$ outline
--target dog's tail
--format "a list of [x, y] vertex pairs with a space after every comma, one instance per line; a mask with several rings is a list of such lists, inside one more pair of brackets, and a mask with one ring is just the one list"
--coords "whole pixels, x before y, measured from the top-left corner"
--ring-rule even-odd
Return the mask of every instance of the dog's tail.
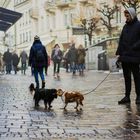
[[29, 85], [29, 90], [32, 95], [33, 91], [35, 91], [35, 88], [33, 83], [31, 83], [30, 87]]

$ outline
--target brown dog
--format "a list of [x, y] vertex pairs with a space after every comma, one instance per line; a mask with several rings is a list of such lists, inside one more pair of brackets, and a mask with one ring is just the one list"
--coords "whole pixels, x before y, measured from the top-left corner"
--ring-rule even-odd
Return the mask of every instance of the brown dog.
[[[62, 97], [62, 101], [63, 100], [65, 104], [64, 109], [66, 109], [66, 108], [68, 104], [68, 103], [75, 102], [76, 102], [76, 106], [75, 109], [78, 110], [78, 106], [80, 105], [83, 106], [83, 104], [84, 96], [79, 92], [78, 91], [66, 92], [61, 89], [58, 89], [57, 91], [57, 95]], [[82, 108], [79, 109], [82, 110]]]

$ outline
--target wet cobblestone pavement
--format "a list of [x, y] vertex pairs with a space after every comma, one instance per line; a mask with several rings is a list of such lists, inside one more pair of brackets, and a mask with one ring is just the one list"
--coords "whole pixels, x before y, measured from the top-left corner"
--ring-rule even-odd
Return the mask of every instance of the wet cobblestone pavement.
[[[114, 73], [110, 74], [107, 78], [95, 91], [83, 96], [85, 96], [83, 111], [74, 111], [74, 104], [68, 104], [67, 111], [62, 110], [63, 104], [62, 99], [58, 97], [52, 104], [54, 108], [50, 111], [44, 110], [43, 102], [40, 102], [40, 106], [39, 109], [35, 109], [32, 95], [29, 94], [28, 87], [32, 81], [34, 83], [34, 78], [28, 72], [25, 76], [20, 74], [20, 72], [16, 75], [0, 75], [0, 139], [5, 140], [61, 140], [126, 140], [133, 139], [137, 140], [140, 139], [140, 106], [135, 106], [135, 95], [134, 88], [131, 94], [131, 100], [132, 100], [130, 105], [118, 105], [118, 100], [122, 98], [124, 89], [123, 82], [122, 73]], [[92, 90], [105, 78], [108, 73], [104, 72], [89, 71], [85, 73], [85, 77], [73, 76], [69, 73], [65, 73], [65, 71], [62, 71], [60, 80], [54, 79], [50, 71], [49, 74], [46, 78], [46, 87], [51, 88], [61, 88], [65, 90], [80, 90], [84, 94]]]

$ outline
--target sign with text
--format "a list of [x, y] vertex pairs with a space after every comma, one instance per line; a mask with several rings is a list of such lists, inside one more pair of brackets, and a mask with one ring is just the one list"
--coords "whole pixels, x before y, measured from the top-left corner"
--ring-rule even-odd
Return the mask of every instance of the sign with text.
[[85, 32], [84, 28], [77, 27], [73, 27], [72, 30], [73, 35], [84, 35], [85, 33]]

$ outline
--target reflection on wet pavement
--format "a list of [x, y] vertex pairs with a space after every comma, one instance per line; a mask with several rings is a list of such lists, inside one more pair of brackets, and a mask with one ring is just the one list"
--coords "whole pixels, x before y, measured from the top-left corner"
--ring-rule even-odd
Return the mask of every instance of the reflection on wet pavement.
[[[85, 97], [83, 109], [82, 111], [77, 111], [74, 109], [75, 103], [69, 104], [67, 110], [63, 110], [64, 105], [62, 101], [59, 97], [52, 103], [53, 107], [52, 110], [45, 110], [43, 101], [40, 102], [40, 106], [38, 108], [34, 108], [34, 102], [33, 97], [29, 94], [28, 87], [32, 81], [34, 81], [33, 77], [29, 76], [30, 75], [23, 76], [19, 74], [18, 76], [12, 75], [5, 75], [0, 78], [0, 138], [4, 140], [5, 139], [16, 139], [20, 140], [37, 139], [46, 139], [57, 140], [61, 139], [68, 140], [105, 140], [127, 140], [140, 139], [140, 106], [135, 105], [135, 98], [136, 96], [133, 88], [131, 96], [132, 103], [127, 105], [118, 105], [118, 101], [122, 98], [124, 89], [123, 84], [123, 79], [121, 74], [111, 74], [102, 85], [101, 85], [93, 92], [83, 96]], [[60, 81], [56, 80], [50, 74], [46, 79], [46, 86], [49, 88], [55, 87], [56, 88], [61, 88], [67, 90], [79, 90], [84, 94], [89, 91], [95, 88], [100, 81], [107, 75], [103, 72], [90, 72], [89, 70], [85, 77], [72, 77], [71, 74], [62, 73]]]

